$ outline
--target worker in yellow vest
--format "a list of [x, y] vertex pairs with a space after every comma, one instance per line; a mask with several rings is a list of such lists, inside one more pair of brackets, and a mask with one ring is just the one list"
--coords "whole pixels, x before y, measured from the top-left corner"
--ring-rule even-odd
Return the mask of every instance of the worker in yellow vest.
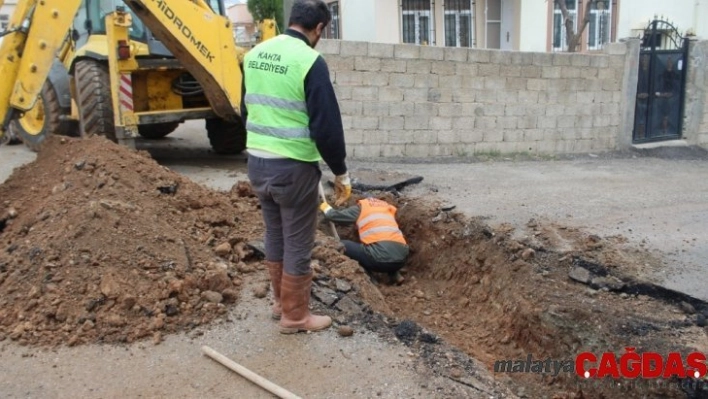
[[367, 198], [357, 201], [357, 205], [341, 210], [334, 209], [326, 202], [321, 203], [320, 208], [327, 220], [337, 223], [352, 224], [356, 223], [361, 243], [345, 240], [341, 241], [345, 248], [345, 255], [359, 262], [362, 267], [369, 272], [385, 273], [389, 275], [391, 283], [400, 284], [404, 281], [399, 271], [404, 265], [409, 253], [409, 247], [395, 219], [396, 207], [384, 201], [374, 198]]
[[351, 184], [345, 160], [346, 151], [341, 114], [326, 62], [314, 48], [332, 17], [326, 3], [320, 0], [294, 0], [288, 28], [283, 34], [259, 44], [246, 54], [243, 65], [244, 73], [244, 96], [241, 112], [247, 131], [248, 177], [260, 203], [265, 225], [265, 256], [272, 284], [274, 303], [271, 317], [280, 320], [280, 332], [285, 334], [324, 330], [332, 324], [331, 317], [310, 313], [309, 306], [313, 274], [310, 266], [318, 213], [318, 189], [321, 176], [319, 162], [323, 159], [335, 176], [336, 204], [344, 204], [351, 194]]

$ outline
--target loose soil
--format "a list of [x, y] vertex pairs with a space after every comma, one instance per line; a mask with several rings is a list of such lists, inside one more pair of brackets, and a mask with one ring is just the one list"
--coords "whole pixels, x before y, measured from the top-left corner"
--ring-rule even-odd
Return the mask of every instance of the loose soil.
[[[492, 228], [431, 201], [407, 198], [394, 191], [377, 195], [399, 206], [398, 220], [412, 248], [403, 286], [380, 284], [341, 252], [343, 248], [321, 228], [312, 257], [317, 280], [312, 293], [320, 309], [334, 316], [337, 326], [361, 324], [404, 343], [433, 371], [491, 396], [507, 391], [498, 384], [510, 385], [520, 397], [683, 397], [678, 384], [621, 389], [611, 384], [591, 384], [565, 372], [557, 376], [495, 373], [496, 382], [485, 380], [479, 368], [493, 369], [494, 361], [524, 359], [530, 354], [536, 359], [572, 360], [581, 351], [622, 353], [625, 347], [657, 352], [708, 350], [706, 331], [698, 325], [707, 305], [637, 280], [640, 271], [659, 263], [641, 250], [630, 250], [622, 237], [598, 237], [551, 223], [529, 221], [528, 232], [520, 235], [507, 226]], [[258, 254], [245, 245], [261, 238], [263, 229], [258, 203], [245, 182], [224, 193], [208, 190], [158, 165], [145, 153], [129, 150], [97, 137], [83, 140], [51, 137], [35, 162], [18, 169], [0, 188], [0, 337], [26, 345], [74, 345], [97, 342], [111, 343], [150, 339], [159, 342], [163, 334], [189, 330], [221, 317], [234, 302], [247, 274], [264, 269]], [[340, 236], [355, 237], [353, 228], [339, 228]], [[268, 294], [265, 284], [253, 294], [260, 298]]]
[[145, 153], [135, 152], [98, 137], [84, 140], [52, 137], [40, 152], [36, 161], [18, 169], [0, 188], [0, 339], [7, 337], [22, 344], [50, 345], [63, 344], [72, 345], [91, 342], [129, 342], [148, 336], [159, 342], [163, 333], [171, 333], [206, 323], [225, 312], [225, 305], [236, 301], [243, 275], [254, 271], [257, 265], [244, 263], [252, 254], [244, 244], [263, 229], [255, 198], [239, 197], [239, 187], [226, 194], [212, 192], [160, 166]]

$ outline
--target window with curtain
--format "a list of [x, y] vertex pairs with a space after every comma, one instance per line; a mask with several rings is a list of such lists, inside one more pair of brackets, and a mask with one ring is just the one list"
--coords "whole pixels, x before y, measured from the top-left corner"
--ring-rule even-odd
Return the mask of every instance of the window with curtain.
[[474, 22], [473, 4], [471, 0], [446, 0], [444, 3], [444, 18], [445, 46], [452, 47], [474, 47]]
[[612, 5], [610, 0], [605, 1], [596, 1], [591, 6], [591, 16], [587, 27], [588, 31], [588, 50], [600, 50], [603, 45], [611, 41], [612, 15]]
[[402, 39], [404, 43], [427, 45], [431, 44], [432, 28], [433, 13], [431, 0], [402, 0], [401, 6], [402, 8]]
[[340, 30], [340, 23], [339, 6], [339, 2], [335, 1], [327, 4], [332, 16], [332, 19], [329, 25], [325, 29], [323, 33], [322, 37], [328, 39], [341, 39]]

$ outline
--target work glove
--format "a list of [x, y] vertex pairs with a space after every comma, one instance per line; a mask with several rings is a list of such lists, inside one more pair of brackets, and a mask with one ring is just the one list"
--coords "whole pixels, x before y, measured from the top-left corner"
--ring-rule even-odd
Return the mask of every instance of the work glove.
[[346, 172], [343, 174], [335, 177], [335, 205], [340, 206], [344, 205], [351, 196], [351, 181], [348, 172]]
[[320, 204], [319, 209], [326, 215], [331, 209], [332, 211], [332, 207], [325, 201], [324, 201]]

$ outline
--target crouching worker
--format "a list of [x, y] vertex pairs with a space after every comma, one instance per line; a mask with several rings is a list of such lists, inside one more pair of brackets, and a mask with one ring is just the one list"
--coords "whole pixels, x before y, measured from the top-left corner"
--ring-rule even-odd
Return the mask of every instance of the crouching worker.
[[409, 252], [409, 247], [395, 219], [396, 208], [384, 201], [373, 198], [368, 198], [357, 201], [357, 205], [341, 210], [334, 209], [325, 201], [319, 206], [326, 219], [335, 223], [348, 224], [356, 223], [361, 244], [347, 240], [341, 241], [345, 248], [345, 255], [357, 261], [368, 272], [385, 273], [389, 275], [392, 284], [400, 284], [404, 281], [399, 271], [404, 265]]

